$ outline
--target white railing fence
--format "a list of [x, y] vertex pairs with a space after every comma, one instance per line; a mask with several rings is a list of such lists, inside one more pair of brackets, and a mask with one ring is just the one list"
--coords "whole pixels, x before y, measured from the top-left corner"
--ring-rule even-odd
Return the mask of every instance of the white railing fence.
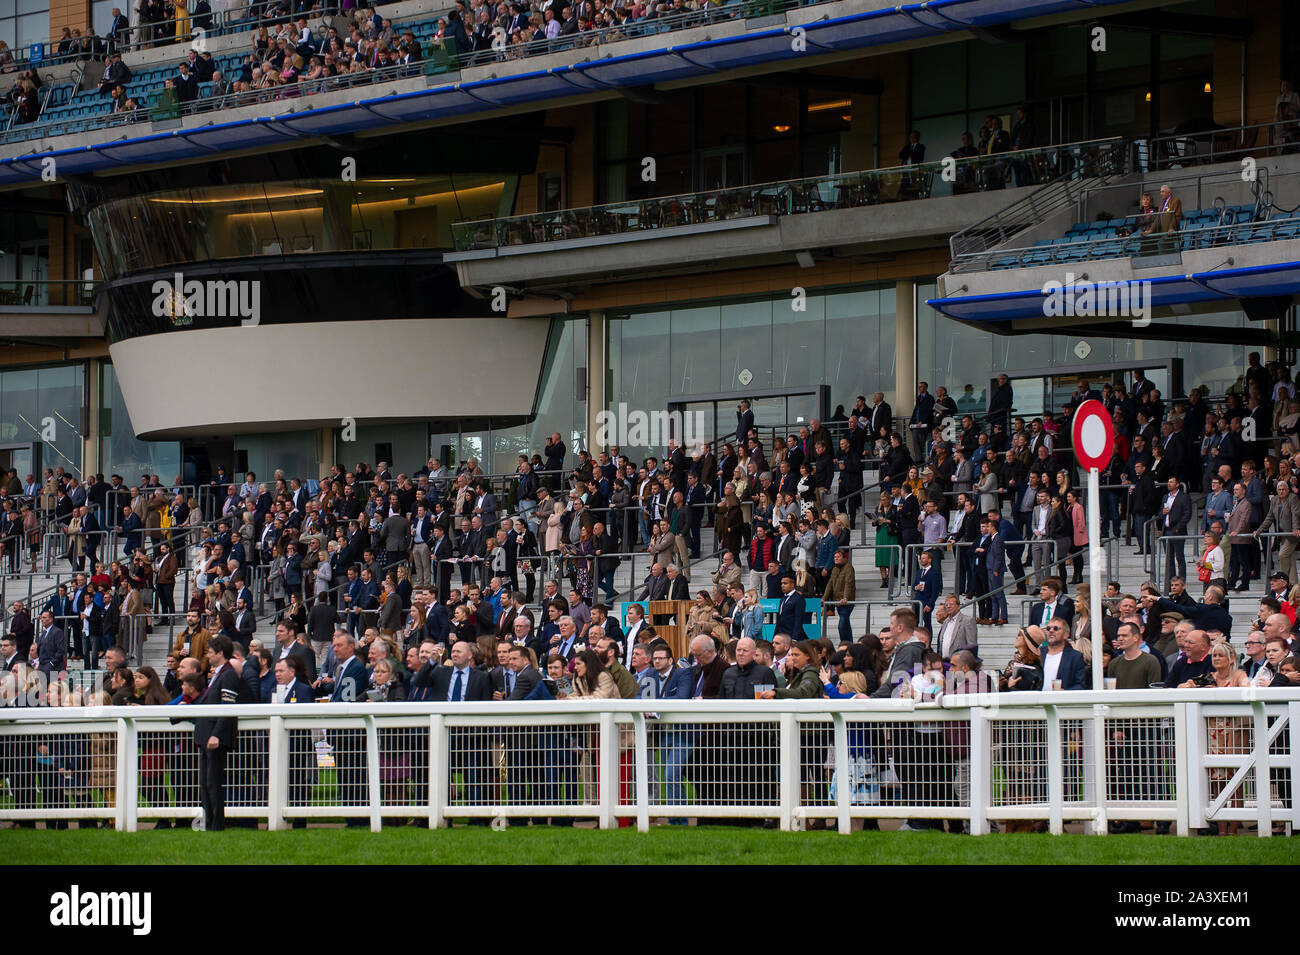
[[198, 760], [192, 720], [198, 716], [238, 716], [238, 742], [227, 758], [226, 817], [265, 818], [272, 831], [302, 819], [352, 817], [378, 830], [386, 819], [419, 819], [436, 828], [458, 818], [521, 819], [593, 818], [604, 828], [631, 819], [644, 832], [654, 817], [775, 819], [784, 830], [802, 829], [811, 818], [835, 819], [844, 833], [854, 818], [922, 818], [966, 821], [974, 834], [988, 833], [991, 820], [1043, 820], [1055, 834], [1072, 820], [1101, 835], [1113, 819], [1169, 822], [1180, 835], [1213, 821], [1255, 821], [1261, 837], [1300, 823], [1291, 783], [1300, 772], [1289, 729], [1300, 716], [1300, 691], [1240, 689], [948, 695], [941, 705], [899, 700], [710, 701], [612, 700], [535, 703], [392, 703], [165, 707], [7, 708], [0, 711], [0, 820], [113, 820], [119, 829], [134, 831], [141, 820], [199, 818]]

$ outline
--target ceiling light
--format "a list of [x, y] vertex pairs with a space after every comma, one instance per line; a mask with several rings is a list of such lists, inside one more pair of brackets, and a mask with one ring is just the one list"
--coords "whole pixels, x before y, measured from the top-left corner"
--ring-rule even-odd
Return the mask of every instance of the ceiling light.
[[807, 108], [807, 112], [816, 112], [832, 110], [837, 110], [851, 107], [852, 103], [851, 99], [844, 99], [840, 100], [828, 101], [817, 103], [810, 103]]
[[772, 128], [775, 132], [780, 133], [786, 133], [791, 129], [791, 125], [774, 125]]

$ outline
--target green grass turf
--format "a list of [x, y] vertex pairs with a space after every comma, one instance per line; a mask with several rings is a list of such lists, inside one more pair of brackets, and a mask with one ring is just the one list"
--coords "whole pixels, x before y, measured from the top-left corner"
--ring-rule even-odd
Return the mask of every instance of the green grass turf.
[[279, 832], [240, 830], [206, 833], [183, 830], [144, 831], [132, 834], [96, 829], [60, 831], [12, 830], [0, 831], [0, 846], [7, 864], [191, 864], [196, 861], [235, 864], [335, 864], [340, 860], [364, 864], [530, 864], [805, 864], [809, 862], [859, 864], [1293, 864], [1300, 860], [1300, 843], [1291, 839], [1225, 838], [1140, 835], [1096, 837], [1079, 835], [999, 834], [977, 838], [939, 833], [859, 832], [846, 836], [824, 831], [797, 832], [707, 827], [657, 827], [643, 835], [632, 829], [604, 831], [576, 828], [516, 828], [500, 831], [476, 827], [433, 830], [416, 827], [386, 829], [381, 832], [325, 828]]

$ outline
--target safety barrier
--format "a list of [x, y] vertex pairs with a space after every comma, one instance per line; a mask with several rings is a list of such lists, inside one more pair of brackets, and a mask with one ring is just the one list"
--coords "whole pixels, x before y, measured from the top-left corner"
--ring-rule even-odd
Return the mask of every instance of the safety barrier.
[[119, 829], [135, 831], [142, 820], [199, 819], [199, 752], [193, 741], [195, 718], [238, 717], [237, 740], [226, 761], [226, 816], [265, 819], [273, 831], [297, 819], [359, 819], [378, 831], [386, 818], [403, 822], [413, 817], [435, 828], [463, 818], [516, 819], [594, 818], [605, 829], [628, 817], [646, 832], [652, 819], [774, 818], [784, 830], [802, 829], [811, 818], [834, 819], [845, 834], [855, 818], [949, 819], [966, 823], [973, 834], [988, 833], [991, 821], [1042, 820], [1056, 834], [1073, 820], [1102, 835], [1112, 820], [1169, 822], [1180, 835], [1213, 822], [1255, 821], [1261, 838], [1300, 822], [1292, 787], [1300, 762], [1290, 745], [1290, 730], [1300, 716], [1300, 692], [1268, 689], [1014, 693], [960, 693], [955, 683], [939, 704], [898, 700], [568, 700], [559, 702], [10, 708], [0, 709], [0, 777], [7, 779], [0, 820], [113, 820]]

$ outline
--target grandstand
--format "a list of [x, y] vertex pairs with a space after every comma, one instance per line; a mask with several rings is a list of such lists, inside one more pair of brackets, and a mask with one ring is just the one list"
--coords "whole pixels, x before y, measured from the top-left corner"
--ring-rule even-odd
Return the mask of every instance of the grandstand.
[[[1300, 13], [1283, 0], [672, 0], [458, 0], [299, 10], [277, 0], [143, 22], [136, 8], [115, 21], [109, 0], [35, 0], [41, 11], [0, 15], [0, 469], [2, 632], [19, 634], [47, 606], [68, 633], [53, 699], [103, 686], [124, 665], [165, 673], [193, 607], [210, 629], [273, 646], [289, 592], [396, 637], [391, 662], [380, 640], [357, 693], [296, 716], [241, 709], [231, 818], [291, 822], [494, 819], [739, 819], [960, 828], [1020, 827], [1287, 832], [1300, 815], [1291, 797], [1288, 676], [1295, 629], [1300, 417], [1294, 385], [1300, 263]], [[603, 604], [624, 633], [642, 616], [663, 632], [672, 668], [699, 675], [739, 636], [825, 639], [806, 668], [777, 653], [781, 692], [767, 702], [717, 667], [687, 692], [634, 667], [629, 641], [609, 674], [654, 683], [660, 723], [617, 682], [548, 702], [492, 700], [419, 679], [423, 636], [447, 653], [469, 636], [504, 698], [515, 684], [489, 646], [510, 606], [466, 604], [468, 583], [521, 593], [539, 670], [559, 630], [547, 586]], [[121, 829], [204, 816], [192, 786], [201, 765], [182, 730], [148, 707], [113, 724], [124, 797], [53, 805], [47, 780], [14, 780], [17, 750], [0, 748], [0, 821], [112, 820]], [[1053, 617], [1039, 588], [1048, 577], [1113, 589], [1097, 634], [1070, 631], [1067, 644], [1127, 659], [1120, 626], [1137, 625], [1145, 679], [1113, 689], [1073, 671], [1057, 695]], [[104, 568], [122, 661], [86, 652], [77, 564], [88, 549], [126, 566]], [[1070, 416], [1087, 397], [1103, 402], [1119, 437], [1093, 503], [1071, 447]], [[728, 615], [713, 658], [703, 611], [730, 599], [727, 552], [761, 601], [746, 625]], [[1133, 290], [1139, 310], [1053, 311], [1052, 296], [1077, 287]], [[439, 499], [448, 553], [418, 523], [416, 489]], [[42, 731], [89, 748], [93, 727], [41, 712]], [[324, 638], [300, 652], [315, 668], [347, 663]], [[424, 580], [450, 617], [444, 629], [418, 608]], [[313, 719], [342, 734], [312, 763]], [[779, 572], [790, 571], [806, 613], [791, 617]], [[1187, 626], [1162, 631], [1160, 598], [1176, 602]], [[1275, 635], [1289, 616], [1279, 659], [1246, 634]], [[553, 518], [529, 481], [537, 473], [562, 506]], [[163, 541], [185, 554], [160, 588]], [[1102, 508], [1101, 539], [1089, 542], [1083, 504]], [[946, 674], [941, 703], [927, 698], [926, 668]], [[1038, 664], [1043, 696], [1009, 682]], [[580, 729], [553, 732], [535, 718], [550, 711]], [[401, 614], [378, 604], [389, 572]], [[174, 754], [162, 785], [150, 752]], [[273, 659], [257, 689], [275, 697]], [[25, 738], [12, 713], [0, 741]], [[973, 662], [951, 643], [969, 630]], [[1108, 728], [1140, 743], [1108, 746]]]

